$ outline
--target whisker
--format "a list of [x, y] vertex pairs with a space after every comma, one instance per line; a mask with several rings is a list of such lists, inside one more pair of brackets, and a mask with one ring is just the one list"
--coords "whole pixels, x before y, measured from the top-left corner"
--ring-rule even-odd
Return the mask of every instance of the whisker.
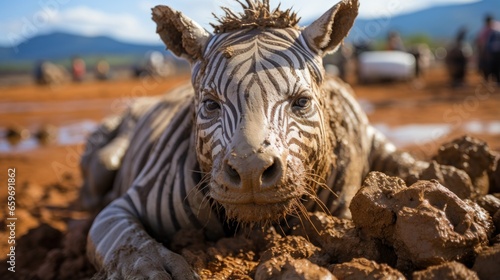
[[327, 206], [324, 203], [316, 194], [312, 192], [312, 190], [306, 188], [306, 192], [307, 197], [317, 205], [318, 205], [322, 212], [329, 214], [329, 210]]
[[[307, 220], [311, 225], [313, 229], [314, 227], [315, 232], [319, 235], [320, 235], [319, 231], [315, 226], [312, 221], [307, 211], [303, 205], [302, 205], [300, 206], [299, 206], [304, 214], [306, 219], [307, 219]], [[307, 237], [309, 241], [309, 237], [307, 235]]]
[[287, 235], [286, 234], [284, 230], [281, 225], [282, 224], [278, 224], [279, 229], [280, 229], [282, 237], [283, 236]]
[[[202, 192], [202, 190], [206, 188], [208, 185], [206, 184], [211, 178], [209, 173], [206, 173], [196, 185], [191, 189], [189, 191], [184, 199], [184, 201], [191, 195], [195, 194], [195, 195], [199, 193], [197, 192]], [[204, 187], [201, 187], [202, 186]]]
[[300, 206], [297, 205], [302, 205], [300, 204], [302, 203], [297, 203], [296, 200], [294, 204], [296, 204], [297, 206], [298, 207], [294, 207], [293, 211], [295, 212], [297, 216], [296, 217], [298, 218], [301, 225], [303, 229], [305, 229], [305, 225], [304, 224], [301, 216], [299, 212], [299, 208]]

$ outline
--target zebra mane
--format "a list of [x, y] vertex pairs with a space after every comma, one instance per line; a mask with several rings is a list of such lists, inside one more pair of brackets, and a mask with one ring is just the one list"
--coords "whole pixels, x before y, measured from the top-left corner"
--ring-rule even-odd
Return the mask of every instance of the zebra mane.
[[298, 23], [300, 20], [295, 12], [292, 12], [291, 9], [284, 10], [280, 10], [280, 4], [272, 12], [270, 7], [269, 0], [246, 0], [246, 5], [239, 0], [235, 0], [243, 7], [244, 13], [236, 13], [225, 7], [221, 7], [225, 14], [225, 15], [219, 18], [217, 15], [213, 14], [218, 23], [219, 24], [210, 24], [214, 29], [214, 33], [222, 33], [249, 28], [298, 28]]

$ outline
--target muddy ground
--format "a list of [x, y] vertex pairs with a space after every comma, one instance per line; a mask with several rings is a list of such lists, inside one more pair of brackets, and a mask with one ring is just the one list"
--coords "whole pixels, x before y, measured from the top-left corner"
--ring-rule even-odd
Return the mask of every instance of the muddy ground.
[[[234, 279], [285, 277], [299, 275], [308, 279], [334, 275], [340, 279], [387, 278], [441, 279], [445, 276], [470, 280], [479, 273], [482, 280], [497, 276], [500, 259], [494, 222], [498, 224], [500, 203], [497, 197], [484, 195], [489, 192], [498, 192], [493, 183], [486, 188], [484, 184], [499, 176], [494, 165], [473, 163], [483, 169], [468, 172], [472, 180], [453, 194], [432, 181], [418, 185], [407, 182], [407, 186], [393, 178], [386, 178], [381, 174], [374, 174], [365, 182], [366, 192], [357, 198], [363, 206], [353, 210], [354, 221], [341, 220], [314, 213], [307, 217], [312, 223], [296, 224], [293, 237], [283, 237], [278, 229], [243, 233], [235, 237], [212, 242], [204, 241], [200, 232], [183, 233], [171, 246], [185, 256], [203, 278]], [[7, 272], [9, 265], [5, 260], [0, 262], [0, 279], [87, 279], [96, 273], [83, 256], [85, 237], [92, 214], [80, 210], [76, 201], [81, 178], [77, 167], [84, 137], [104, 116], [120, 112], [133, 97], [159, 94], [188, 80], [188, 76], [178, 76], [165, 79], [150, 78], [62, 85], [55, 87], [29, 85], [0, 87], [0, 179], [4, 182], [0, 191], [0, 250], [2, 257], [10, 253], [8, 218], [15, 217], [15, 273]], [[491, 151], [500, 151], [500, 89], [480, 84], [480, 78], [472, 73], [466, 86], [455, 89], [449, 88], [443, 68], [434, 68], [417, 82], [353, 85], [357, 96], [372, 122], [400, 147], [423, 159], [434, 158], [444, 164], [459, 164], [464, 157], [452, 158], [456, 154], [437, 153], [440, 146], [466, 133], [487, 142]], [[10, 216], [7, 207], [8, 168], [15, 168], [16, 211]], [[487, 158], [484, 145], [475, 143], [460, 151], [470, 161], [476, 160], [472, 154], [480, 154]], [[415, 224], [428, 225], [428, 232], [417, 235], [408, 234]], [[10, 129], [23, 135], [16, 145], [6, 141]], [[390, 218], [370, 220], [367, 210]], [[430, 242], [444, 230], [441, 246]], [[434, 164], [432, 174], [450, 172]], [[415, 244], [426, 244], [428, 250], [419, 251]], [[376, 208], [377, 203], [378, 199], [383, 200], [384, 209]], [[380, 194], [392, 193], [390, 201]], [[373, 224], [392, 230], [378, 230]], [[423, 271], [428, 267], [433, 271]]]

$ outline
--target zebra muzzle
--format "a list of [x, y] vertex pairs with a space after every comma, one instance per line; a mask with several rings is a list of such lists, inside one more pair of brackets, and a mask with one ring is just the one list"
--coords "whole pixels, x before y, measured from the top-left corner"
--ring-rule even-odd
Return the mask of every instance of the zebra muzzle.
[[233, 155], [224, 161], [222, 169], [222, 182], [229, 190], [237, 192], [262, 192], [277, 186], [282, 180], [284, 172], [284, 165], [281, 159], [276, 156], [264, 153], [254, 153], [250, 155], [238, 157]]

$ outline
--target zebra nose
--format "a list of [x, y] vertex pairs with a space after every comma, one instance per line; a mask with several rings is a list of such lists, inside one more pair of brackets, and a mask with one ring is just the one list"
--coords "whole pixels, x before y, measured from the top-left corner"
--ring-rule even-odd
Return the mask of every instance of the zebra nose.
[[283, 165], [280, 158], [276, 157], [259, 154], [256, 154], [251, 156], [242, 158], [231, 158], [225, 161], [225, 166], [223, 167], [224, 173], [228, 187], [232, 187], [236, 189], [242, 189], [258, 191], [258, 190], [275, 186], [280, 182], [283, 172]]

